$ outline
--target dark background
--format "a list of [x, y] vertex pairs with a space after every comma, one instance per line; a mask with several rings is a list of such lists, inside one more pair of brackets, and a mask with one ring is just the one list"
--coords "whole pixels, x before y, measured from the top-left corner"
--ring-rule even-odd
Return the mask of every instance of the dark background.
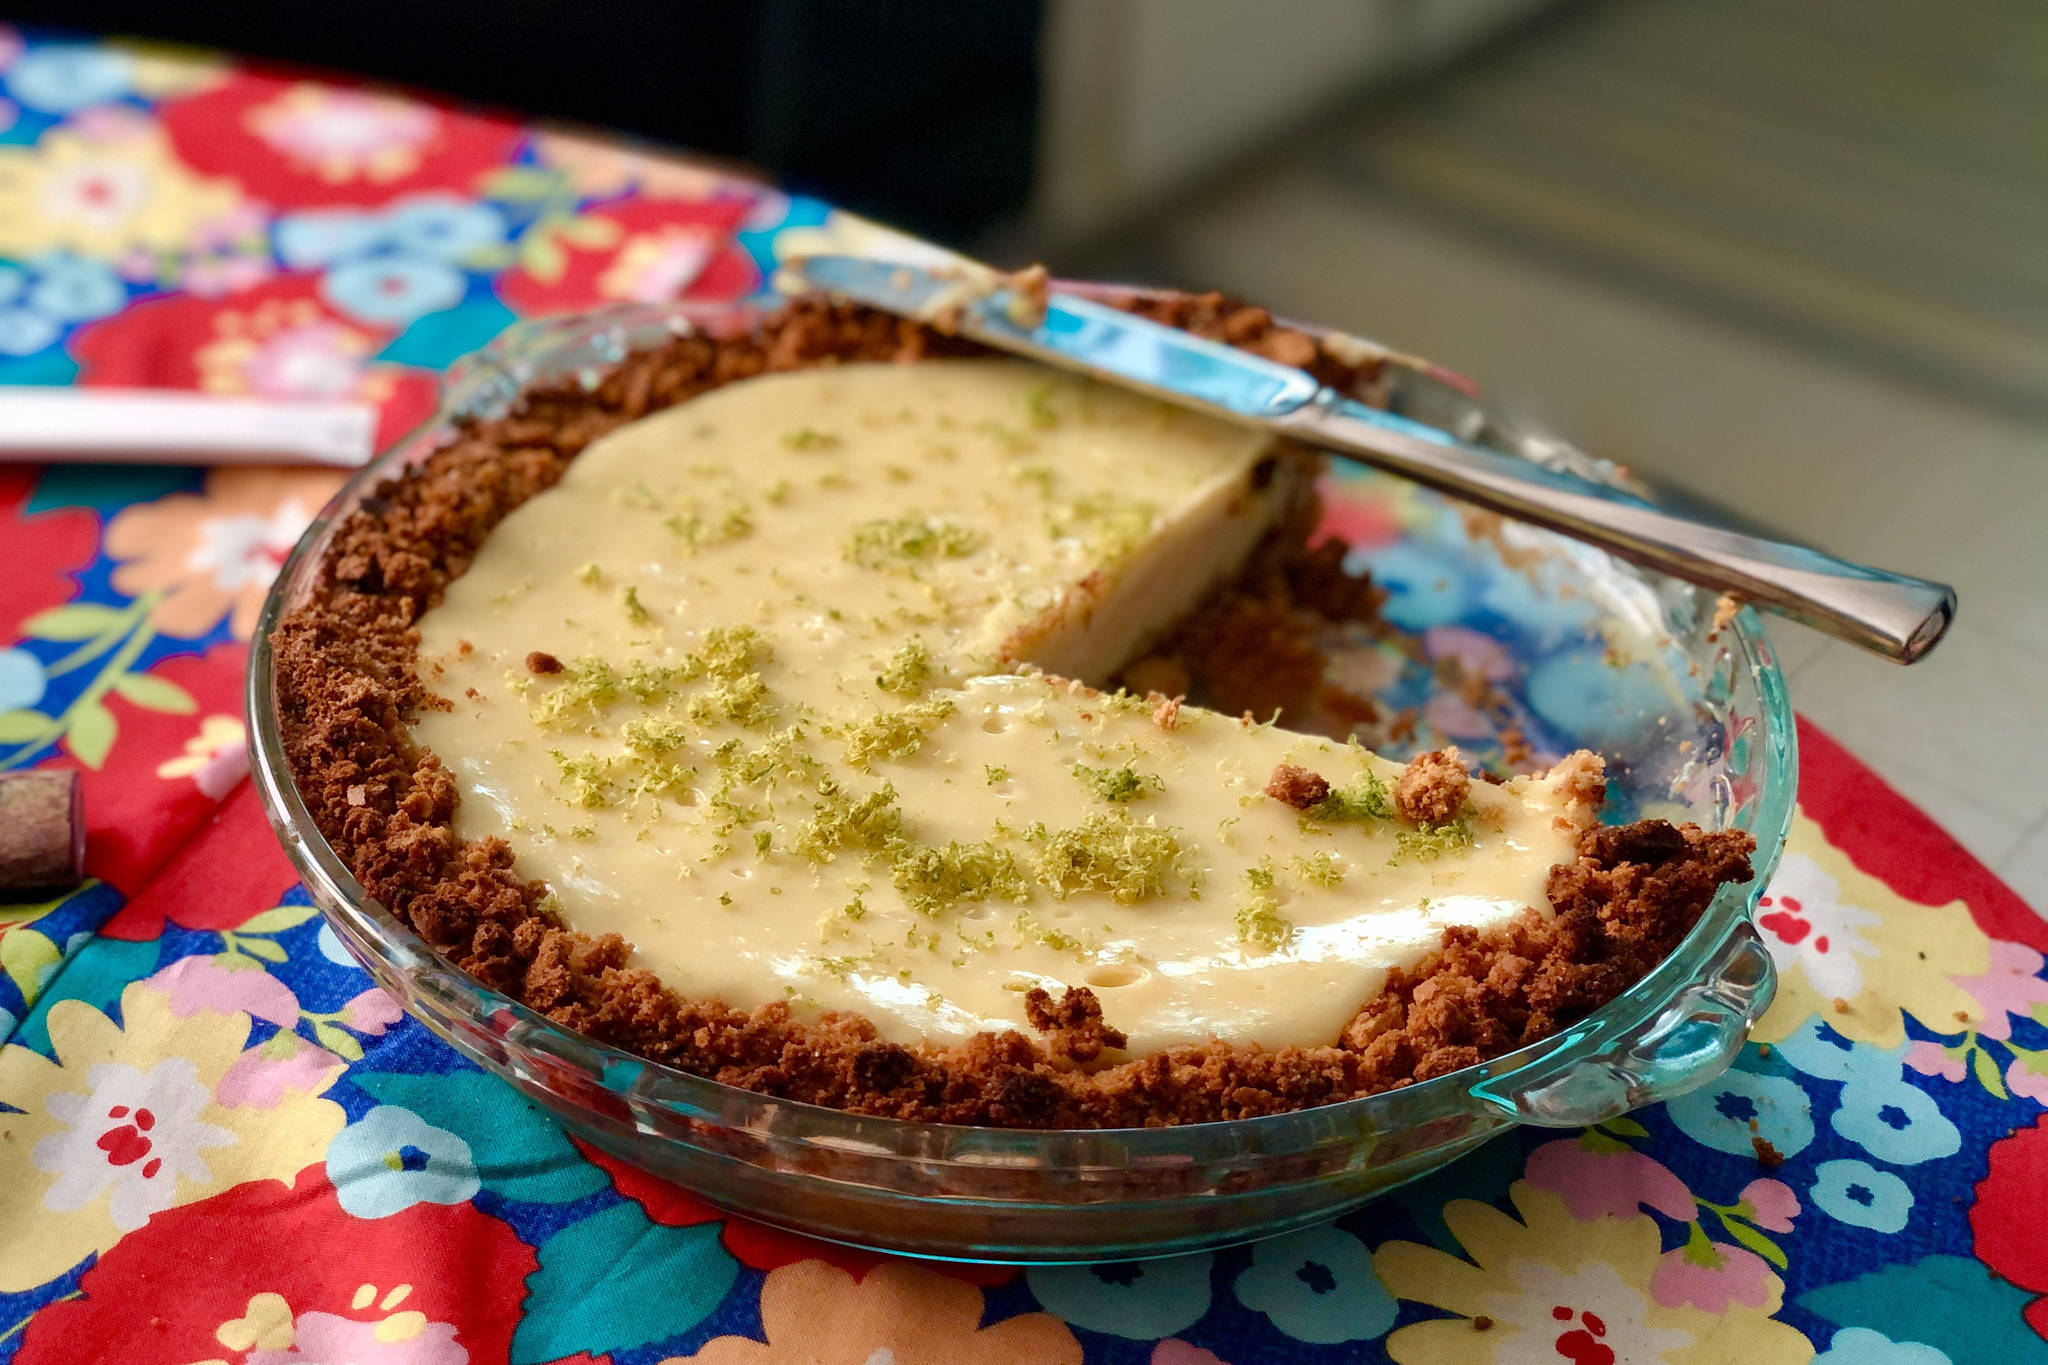
[[950, 243], [965, 244], [989, 225], [1022, 211], [1031, 186], [1037, 113], [1039, 0], [914, 3], [902, 0], [760, 0], [755, 4], [704, 0], [405, 0], [200, 0], [176, 7], [159, 0], [24, 0], [6, 5], [9, 19], [25, 24], [195, 44], [415, 86], [519, 113], [594, 125], [749, 163], [779, 182]]

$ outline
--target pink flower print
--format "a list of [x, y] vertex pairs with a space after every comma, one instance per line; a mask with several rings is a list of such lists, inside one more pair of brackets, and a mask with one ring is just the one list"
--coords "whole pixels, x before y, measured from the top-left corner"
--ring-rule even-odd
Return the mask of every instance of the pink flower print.
[[1210, 1351], [1178, 1338], [1168, 1338], [1157, 1343], [1150, 1358], [1149, 1365], [1227, 1365], [1222, 1359]]
[[1651, 1296], [1659, 1303], [1673, 1307], [1689, 1304], [1711, 1314], [1725, 1314], [1734, 1303], [1761, 1308], [1768, 1301], [1773, 1275], [1766, 1262], [1746, 1249], [1697, 1238], [1686, 1246], [1663, 1254], [1651, 1278]]
[[1586, 1222], [1603, 1217], [1632, 1218], [1643, 1204], [1674, 1219], [1689, 1222], [1697, 1217], [1694, 1198], [1685, 1183], [1655, 1159], [1631, 1149], [1610, 1150], [1604, 1145], [1615, 1140], [1588, 1136], [1577, 1139], [1566, 1138], [1547, 1143], [1531, 1153], [1523, 1175], [1534, 1186], [1560, 1195], [1573, 1218]]
[[186, 292], [204, 298], [217, 298], [256, 286], [269, 278], [273, 272], [266, 261], [252, 255], [209, 255], [196, 258], [188, 263], [177, 281]]
[[1976, 1029], [1982, 1037], [2004, 1041], [2010, 1039], [2010, 1016], [2027, 1016], [2036, 1005], [2048, 1003], [2048, 982], [2039, 975], [2045, 963], [2042, 954], [2024, 944], [1994, 939], [1990, 941], [1990, 965], [1984, 976], [1958, 979], [1957, 984], [1974, 998], [1984, 1013]]
[[403, 1010], [384, 990], [372, 986], [353, 998], [343, 1007], [342, 1016], [349, 1027], [363, 1034], [375, 1036], [380, 1035], [403, 1018]]
[[184, 1019], [203, 1009], [225, 1014], [240, 1010], [286, 1029], [297, 1025], [300, 1005], [291, 989], [280, 980], [246, 958], [193, 956], [176, 960], [143, 983], [169, 996], [172, 1016]]
[[281, 1030], [263, 1044], [244, 1050], [224, 1074], [215, 1092], [218, 1103], [227, 1108], [273, 1109], [290, 1093], [317, 1094], [323, 1092], [346, 1064], [341, 1058], [304, 1040], [295, 1033]]
[[656, 302], [677, 297], [700, 275], [719, 247], [719, 235], [697, 224], [668, 224], [652, 233], [632, 236], [619, 250], [613, 265], [600, 276], [598, 286], [604, 297], [642, 302]]
[[466, 1365], [470, 1354], [457, 1340], [457, 1328], [452, 1324], [426, 1321], [420, 1312], [400, 1313], [375, 1321], [357, 1320], [319, 1311], [299, 1313], [291, 1326], [292, 1344], [284, 1349], [259, 1349], [246, 1356], [244, 1365], [305, 1365], [309, 1362], [349, 1362], [353, 1365]]
[[1915, 1040], [1910, 1045], [1904, 1058], [1904, 1064], [1920, 1074], [1940, 1076], [1951, 1082], [1959, 1082], [1964, 1079], [1966, 1072], [1963, 1060], [1951, 1054], [1939, 1044], [1925, 1040]]
[[1482, 632], [1460, 626], [1438, 625], [1429, 627], [1423, 633], [1423, 647], [1432, 660], [1455, 658], [1462, 664], [1467, 674], [1498, 682], [1514, 677], [1519, 669], [1516, 661], [1501, 642]]
[[1751, 1221], [1758, 1227], [1781, 1233], [1791, 1233], [1793, 1221], [1801, 1210], [1800, 1203], [1792, 1188], [1776, 1179], [1763, 1178], [1751, 1182], [1740, 1193], [1739, 1200], [1749, 1206], [1752, 1211]]
[[153, 119], [140, 110], [117, 104], [103, 104], [76, 111], [69, 118], [69, 128], [99, 143], [114, 144], [150, 138], [154, 131]]
[[2048, 1065], [2048, 1059], [2036, 1054], [2017, 1054], [2006, 1070], [2005, 1082], [2013, 1094], [2033, 1099], [2048, 1105], [2048, 1072], [2035, 1069], [2036, 1064]]
[[268, 213], [255, 204], [242, 203], [197, 225], [193, 238], [195, 245], [203, 249], [217, 251], [264, 239], [267, 230]]
[[1424, 719], [1433, 730], [1449, 739], [1469, 740], [1492, 737], [1498, 728], [1494, 721], [1456, 693], [1438, 692], [1425, 703]]

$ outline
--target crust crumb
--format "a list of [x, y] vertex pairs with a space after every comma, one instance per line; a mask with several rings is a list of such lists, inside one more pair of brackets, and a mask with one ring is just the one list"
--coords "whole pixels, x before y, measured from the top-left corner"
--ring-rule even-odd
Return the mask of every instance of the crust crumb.
[[1050, 304], [1050, 275], [1044, 264], [1035, 264], [1000, 277], [1012, 294], [1012, 302], [1008, 310], [1009, 319], [1019, 327], [1036, 328], [1044, 322]]
[[533, 651], [526, 656], [525, 665], [530, 672], [539, 675], [551, 675], [564, 671], [564, 664], [556, 656], [540, 651]]
[[1264, 790], [1266, 795], [1299, 811], [1307, 811], [1321, 804], [1330, 794], [1331, 784], [1321, 775], [1295, 765], [1283, 763], [1275, 767]]
[[1466, 803], [1470, 792], [1470, 777], [1456, 748], [1448, 747], [1418, 755], [1409, 762], [1394, 787], [1393, 798], [1398, 813], [1412, 822], [1427, 826], [1444, 825], [1454, 820]]
[[1582, 750], [1569, 755], [1550, 768], [1545, 776], [1556, 782], [1575, 816], [1584, 825], [1591, 825], [1606, 797], [1605, 761], [1598, 755]]
[[1717, 598], [1707, 638], [1710, 642], [1718, 640], [1720, 633], [1731, 624], [1742, 608], [1743, 603], [1735, 594], [1723, 593]]
[[1085, 987], [1068, 987], [1056, 1005], [1048, 991], [1034, 987], [1024, 998], [1026, 1017], [1032, 1028], [1047, 1035], [1047, 1048], [1053, 1055], [1083, 1065], [1097, 1060], [1106, 1049], [1122, 1049], [1128, 1041], [1125, 1033], [1106, 1024], [1100, 1003], [1093, 991]]
[[1480, 1313], [1470, 1320], [1474, 1330], [1481, 1332], [1489, 1331], [1495, 1325], [1493, 1319], [1489, 1316]]
[[1164, 697], [1154, 692], [1149, 699], [1156, 699], [1156, 704], [1151, 715], [1152, 722], [1159, 728], [1166, 731], [1174, 731], [1178, 726], [1183, 698], [1178, 696]]
[[1784, 1164], [1788, 1158], [1767, 1139], [1754, 1133], [1751, 1138], [1752, 1149], [1759, 1164], [1767, 1169], [1774, 1169]]

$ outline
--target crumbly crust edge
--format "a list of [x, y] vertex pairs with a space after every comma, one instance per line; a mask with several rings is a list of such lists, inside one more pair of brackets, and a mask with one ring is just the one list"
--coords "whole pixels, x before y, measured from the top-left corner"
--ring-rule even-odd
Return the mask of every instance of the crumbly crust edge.
[[[568, 930], [543, 907], [544, 885], [522, 877], [502, 840], [459, 840], [452, 828], [457, 786], [436, 758], [411, 743], [410, 719], [437, 702], [417, 674], [418, 622], [507, 512], [554, 483], [579, 451], [613, 428], [722, 384], [768, 372], [841, 363], [975, 354], [973, 346], [871, 310], [802, 300], [737, 336], [685, 336], [627, 358], [590, 391], [570, 384], [534, 389], [505, 417], [467, 421], [421, 464], [382, 484], [337, 526], [309, 599], [282, 620], [273, 639], [285, 758], [316, 825], [366, 889], [455, 966], [568, 1028], [692, 1073], [777, 1097], [920, 1121], [1035, 1128], [1137, 1127], [1229, 1119], [1310, 1108], [1443, 1075], [1546, 1037], [1622, 993], [1679, 943], [1722, 883], [1750, 877], [1748, 835], [1649, 822], [1586, 831], [1573, 862], [1551, 870], [1549, 919], [1534, 911], [1490, 933], [1451, 930], [1442, 949], [1409, 972], [1396, 972], [1331, 1047], [1269, 1049], [1221, 1041], [1100, 1065], [1121, 1040], [1085, 987], [1030, 1011], [1041, 1040], [1011, 1030], [948, 1047], [894, 1045], [858, 1015], [799, 1019], [781, 1002], [746, 1011], [680, 996], [628, 961], [626, 943]], [[1130, 301], [1134, 312], [1310, 370], [1344, 391], [1370, 393], [1382, 363], [1371, 357], [1342, 358], [1262, 310], [1210, 295]], [[1433, 762], [1428, 787], [1440, 787], [1449, 770]]]

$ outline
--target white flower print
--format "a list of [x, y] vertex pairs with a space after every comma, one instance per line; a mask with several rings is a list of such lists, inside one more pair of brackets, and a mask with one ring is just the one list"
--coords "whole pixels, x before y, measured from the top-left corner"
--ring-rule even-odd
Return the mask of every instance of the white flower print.
[[210, 519], [202, 525], [200, 536], [187, 561], [190, 568], [209, 577], [218, 589], [231, 595], [249, 586], [268, 586], [314, 511], [296, 498], [288, 498], [267, 515], [245, 513]]
[[232, 1131], [198, 1120], [212, 1100], [191, 1059], [169, 1056], [144, 1072], [126, 1063], [106, 1062], [93, 1065], [86, 1075], [90, 1092], [55, 1092], [46, 1099], [46, 1112], [68, 1126], [39, 1140], [30, 1156], [37, 1169], [59, 1176], [43, 1194], [44, 1206], [58, 1212], [80, 1209], [111, 1188], [109, 1212], [115, 1226], [126, 1233], [142, 1226], [152, 1214], [173, 1205], [178, 1177], [204, 1183], [210, 1174], [202, 1149], [229, 1146], [236, 1141]]
[[[1694, 1337], [1684, 1330], [1655, 1326], [1647, 1321], [1649, 1306], [1641, 1292], [1627, 1283], [1611, 1264], [1590, 1261], [1568, 1271], [1543, 1262], [1521, 1261], [1511, 1268], [1520, 1294], [1496, 1293], [1486, 1299], [1486, 1310], [1500, 1328], [1520, 1329], [1512, 1334], [1519, 1348], [1540, 1355], [1540, 1348], [1521, 1346], [1521, 1340], [1549, 1343], [1560, 1360], [1647, 1363], [1667, 1360], [1667, 1353], [1693, 1345]], [[1512, 1337], [1501, 1337], [1504, 1347]]]
[[1839, 884], [1810, 857], [1792, 852], [1784, 857], [1767, 893], [1758, 902], [1757, 923], [1781, 972], [1796, 963], [1821, 994], [1843, 999], [1853, 999], [1863, 991], [1863, 966], [1859, 959], [1877, 957], [1878, 949], [1859, 931], [1882, 922], [1875, 912], [1841, 902]]
[[118, 158], [111, 158], [83, 161], [52, 174], [45, 183], [42, 207], [46, 217], [58, 222], [75, 222], [94, 233], [112, 233], [121, 229], [140, 209], [150, 194], [150, 181], [144, 168]]

